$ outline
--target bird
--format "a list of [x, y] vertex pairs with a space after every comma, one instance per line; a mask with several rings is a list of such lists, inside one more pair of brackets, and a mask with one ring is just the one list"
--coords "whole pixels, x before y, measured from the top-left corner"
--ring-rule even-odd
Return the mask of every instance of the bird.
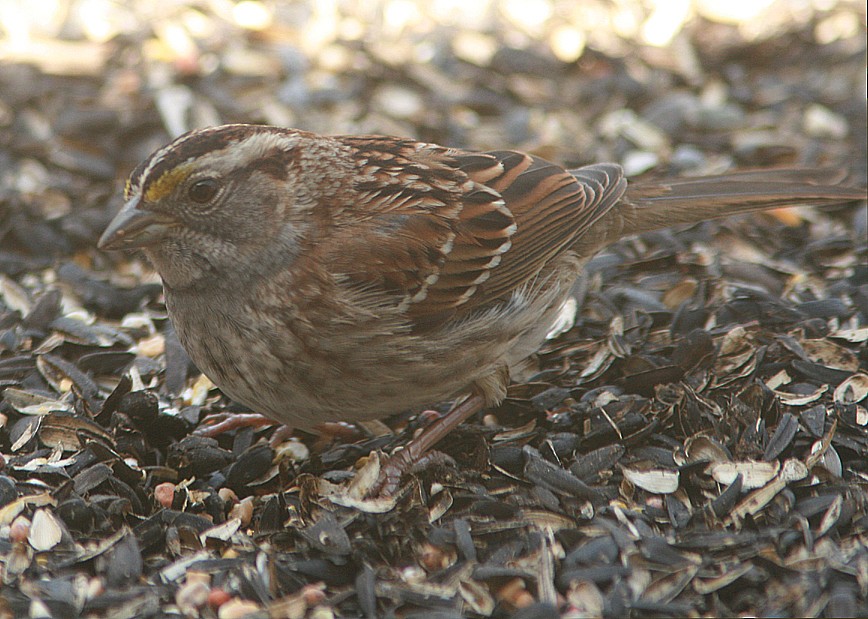
[[231, 399], [268, 418], [308, 432], [326, 422], [371, 420], [457, 398], [453, 409], [386, 461], [382, 474], [390, 489], [417, 460], [467, 417], [504, 400], [511, 371], [539, 348], [589, 258], [621, 238], [663, 228], [759, 210], [795, 205], [830, 205], [865, 199], [865, 189], [841, 185], [842, 173], [827, 169], [798, 168], [730, 172], [722, 175], [629, 183], [620, 164], [600, 163], [569, 169], [515, 149], [477, 152], [389, 136], [327, 136], [296, 129], [261, 125], [231, 124], [190, 131], [150, 155], [129, 175], [122, 206], [97, 243], [102, 250], [141, 250], [162, 278], [166, 308], [179, 338], [195, 365]]

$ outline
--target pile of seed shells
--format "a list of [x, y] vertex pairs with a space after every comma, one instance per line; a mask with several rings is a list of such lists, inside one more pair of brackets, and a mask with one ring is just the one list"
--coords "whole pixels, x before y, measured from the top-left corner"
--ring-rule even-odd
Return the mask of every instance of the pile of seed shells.
[[806, 165], [846, 169], [851, 185], [866, 183], [865, 8], [861, 1], [636, 3], [530, 1], [320, 3], [65, 1], [17, 4], [0, 14], [0, 272], [0, 618], [13, 617], [456, 617], [863, 616], [868, 614], [868, 224], [865, 204], [759, 215], [627, 239], [594, 258], [575, 287], [575, 324], [546, 343], [502, 405], [463, 424], [391, 497], [367, 497], [382, 454], [403, 445], [436, 414], [414, 411], [328, 437], [301, 435], [273, 442], [274, 428], [240, 429], [211, 440], [192, 434], [208, 414], [241, 411], [190, 364], [167, 319], [159, 280], [141, 256], [99, 253], [95, 240], [120, 205], [124, 177], [152, 150], [188, 128], [224, 122], [267, 122], [327, 133], [397, 134], [470, 149], [516, 147], [567, 165], [617, 160], [631, 176], [696, 175], [743, 167]]

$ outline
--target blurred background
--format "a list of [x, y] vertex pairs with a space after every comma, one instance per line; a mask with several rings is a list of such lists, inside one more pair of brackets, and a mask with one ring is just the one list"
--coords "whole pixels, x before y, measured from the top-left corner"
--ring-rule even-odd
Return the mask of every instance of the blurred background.
[[380, 133], [404, 135], [466, 148], [518, 147], [568, 164], [617, 159], [634, 175], [655, 168], [702, 173], [734, 165], [758, 165], [851, 157], [865, 145], [865, 4], [860, 0], [382, 0], [371, 1], [161, 0], [123, 2], [115, 0], [0, 0], [0, 124], [35, 151], [32, 174], [53, 177], [57, 168], [107, 179], [127, 170], [165, 140], [194, 127], [240, 121], [287, 125], [325, 133]]

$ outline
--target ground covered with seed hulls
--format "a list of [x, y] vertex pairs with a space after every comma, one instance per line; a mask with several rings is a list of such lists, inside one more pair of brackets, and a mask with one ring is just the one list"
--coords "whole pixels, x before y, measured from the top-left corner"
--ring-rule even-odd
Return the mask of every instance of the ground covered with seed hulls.
[[192, 435], [207, 414], [239, 410], [193, 367], [170, 329], [158, 280], [140, 256], [99, 253], [95, 241], [120, 204], [124, 176], [148, 153], [189, 127], [239, 121], [288, 125], [325, 133], [387, 133], [469, 148], [519, 148], [567, 165], [618, 160], [632, 177], [714, 173], [737, 167], [797, 165], [842, 167], [857, 187], [866, 183], [865, 5], [850, 1], [629, 3], [382, 1], [369, 3], [140, 2], [7, 3], [0, 17], [0, 617], [425, 617], [868, 616], [868, 223], [864, 204], [739, 218], [620, 242], [593, 260], [576, 287], [576, 325], [548, 342], [525, 375], [516, 377], [505, 404], [462, 425], [391, 499], [364, 499], [377, 458], [403, 444], [434, 415], [413, 411], [327, 439], [302, 435], [271, 445], [272, 428], [237, 430], [214, 440]]

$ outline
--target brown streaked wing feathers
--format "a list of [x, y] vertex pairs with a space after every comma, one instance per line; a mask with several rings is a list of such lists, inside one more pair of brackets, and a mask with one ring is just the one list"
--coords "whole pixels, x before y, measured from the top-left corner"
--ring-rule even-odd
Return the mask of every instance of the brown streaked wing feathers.
[[542, 159], [511, 151], [495, 151], [487, 154], [495, 158], [502, 166], [503, 172], [495, 176], [488, 170], [473, 170], [469, 172], [472, 178], [487, 178], [488, 185], [500, 192], [516, 220], [517, 230], [512, 239], [513, 245], [489, 280], [485, 282], [469, 304], [467, 309], [507, 296], [514, 289], [530, 279], [542, 269], [543, 265], [568, 248], [615, 205], [624, 192], [626, 184], [621, 168], [614, 164], [600, 164], [569, 171]]
[[[627, 185], [619, 166], [606, 163], [569, 172], [544, 160], [511, 151], [475, 153], [429, 147], [417, 158], [410, 149], [402, 149], [401, 156], [435, 165], [433, 175], [442, 163], [450, 167], [449, 173], [474, 183], [454, 183], [455, 191], [446, 197], [438, 192], [442, 205], [430, 206], [424, 178], [396, 193], [393, 184], [378, 203], [377, 192], [366, 186], [366, 195], [374, 197], [352, 207], [367, 216], [350, 228], [331, 231], [339, 238], [327, 245], [341, 249], [327, 258], [333, 272], [344, 275], [354, 286], [394, 294], [409, 301], [407, 311], [418, 329], [434, 326], [458, 314], [477, 309], [494, 300], [507, 298], [512, 290], [534, 277], [546, 263], [564, 251], [615, 204]], [[399, 208], [389, 208], [399, 197], [403, 203]], [[443, 188], [437, 178], [429, 182]]]
[[332, 272], [358, 289], [379, 293], [407, 303], [407, 312], [415, 321], [436, 324], [452, 315], [456, 308], [472, 297], [480, 281], [484, 281], [509, 244], [509, 238], [514, 231], [514, 220], [497, 193], [472, 181], [454, 165], [454, 151], [441, 147], [406, 142], [395, 153], [387, 142], [378, 143], [368, 140], [356, 155], [370, 166], [380, 161], [401, 162], [414, 178], [406, 183], [395, 183], [391, 177], [381, 182], [369, 179], [357, 186], [359, 200], [350, 206], [358, 218], [351, 227], [330, 229], [333, 240], [325, 245], [335, 248], [324, 258]]
[[320, 243], [320, 247], [332, 247], [330, 255], [322, 257], [330, 264], [331, 271], [344, 277], [353, 285], [372, 292], [379, 291], [390, 295], [413, 296], [421, 290], [427, 278], [437, 274], [445, 258], [440, 248], [448, 244], [453, 235], [451, 218], [416, 212], [407, 213], [391, 211], [380, 213], [354, 223], [350, 226], [332, 229], [333, 243]]

